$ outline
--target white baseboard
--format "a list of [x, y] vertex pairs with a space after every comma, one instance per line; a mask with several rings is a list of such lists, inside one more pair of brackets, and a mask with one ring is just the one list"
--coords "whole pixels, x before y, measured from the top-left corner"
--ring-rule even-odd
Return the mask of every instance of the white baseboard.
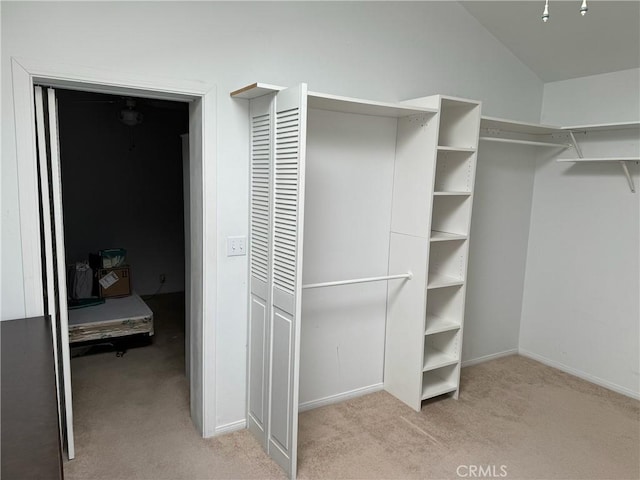
[[518, 354], [518, 349], [511, 349], [505, 351], [487, 355], [483, 356], [473, 359], [467, 360], [462, 362], [461, 366], [464, 368], [465, 367], [476, 365], [487, 361], [516, 354]]
[[640, 400], [640, 392], [634, 391], [611, 382], [565, 365], [563, 364], [523, 349], [520, 349], [518, 353], [523, 356], [529, 358], [577, 377], [629, 397]]
[[302, 403], [299, 406], [299, 411], [301, 412], [337, 403], [353, 398], [376, 392], [383, 390], [383, 382], [369, 386], [360, 388], [315, 400]]
[[246, 427], [246, 420], [245, 419], [215, 427], [215, 436], [216, 436], [233, 432], [247, 428]]

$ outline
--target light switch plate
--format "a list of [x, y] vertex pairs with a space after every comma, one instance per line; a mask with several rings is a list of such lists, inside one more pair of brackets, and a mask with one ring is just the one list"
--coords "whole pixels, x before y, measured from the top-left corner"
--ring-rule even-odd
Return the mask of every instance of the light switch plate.
[[233, 236], [231, 237], [227, 237], [227, 256], [241, 256], [246, 255], [246, 236]]

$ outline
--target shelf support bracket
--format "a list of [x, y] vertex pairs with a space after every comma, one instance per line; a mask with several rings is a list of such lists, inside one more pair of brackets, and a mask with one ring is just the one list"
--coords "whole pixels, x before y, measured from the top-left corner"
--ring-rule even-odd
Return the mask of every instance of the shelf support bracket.
[[636, 192], [635, 185], [632, 177], [627, 166], [626, 161], [620, 161], [620, 165], [621, 165], [626, 176], [631, 192], [634, 193]]
[[575, 138], [573, 131], [569, 130], [569, 134], [573, 144], [573, 146], [579, 158], [583, 158], [583, 154], [579, 145]]
[[[620, 163], [629, 185], [629, 187], [632, 193], [636, 192], [635, 184], [628, 168], [628, 166], [625, 160], [621, 160]], [[568, 130], [574, 148], [579, 158], [584, 158], [582, 151], [576, 139], [572, 130]]]

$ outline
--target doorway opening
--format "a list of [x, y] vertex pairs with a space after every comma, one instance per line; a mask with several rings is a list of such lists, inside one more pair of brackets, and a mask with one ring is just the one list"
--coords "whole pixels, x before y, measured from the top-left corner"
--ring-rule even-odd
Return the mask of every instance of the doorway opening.
[[[189, 251], [188, 215], [189, 211], [188, 153], [189, 110], [189, 103], [61, 89], [56, 89], [65, 261], [67, 276], [68, 317], [73, 404], [77, 435], [82, 438], [86, 428], [107, 435], [112, 425], [120, 425], [118, 435], [131, 439], [144, 424], [159, 425], [189, 411], [188, 360], [190, 356], [185, 325], [186, 257]], [[133, 406], [137, 421], [126, 420]], [[128, 436], [126, 428], [134, 429]]]
[[[189, 102], [189, 169], [188, 173], [189, 197], [187, 274], [185, 278], [188, 333], [185, 337], [189, 343], [189, 395], [191, 419], [200, 436], [209, 437], [215, 434], [215, 287], [217, 265], [215, 248], [205, 244], [204, 239], [216, 237], [215, 86], [200, 82], [144, 77], [66, 65], [57, 65], [12, 58], [13, 100], [19, 185], [20, 225], [25, 312], [26, 316], [50, 315], [55, 340], [56, 329], [62, 331], [57, 320], [67, 322], [66, 293], [60, 295], [59, 289], [66, 287], [64, 253], [57, 255], [55, 239], [63, 237], [62, 219], [53, 214], [61, 210], [57, 124], [57, 114], [43, 120], [42, 107], [56, 113], [55, 88], [67, 88], [80, 91], [108, 93], [121, 96], [134, 95], [143, 98]], [[68, 459], [75, 456], [73, 429], [69, 344], [67, 335], [57, 346], [56, 365], [61, 437]], [[48, 101], [38, 85], [47, 85], [53, 101]], [[64, 303], [64, 312], [58, 308]]]

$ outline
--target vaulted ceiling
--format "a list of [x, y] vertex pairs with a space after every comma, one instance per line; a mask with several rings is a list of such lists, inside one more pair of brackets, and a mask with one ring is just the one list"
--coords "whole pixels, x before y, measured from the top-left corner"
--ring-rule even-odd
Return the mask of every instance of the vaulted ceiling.
[[581, 0], [549, 0], [550, 19], [546, 23], [541, 20], [545, 0], [529, 1], [460, 1], [464, 8], [535, 73], [543, 82], [549, 82], [640, 67], [640, 1], [588, 1], [589, 10], [585, 16], [580, 15]]

